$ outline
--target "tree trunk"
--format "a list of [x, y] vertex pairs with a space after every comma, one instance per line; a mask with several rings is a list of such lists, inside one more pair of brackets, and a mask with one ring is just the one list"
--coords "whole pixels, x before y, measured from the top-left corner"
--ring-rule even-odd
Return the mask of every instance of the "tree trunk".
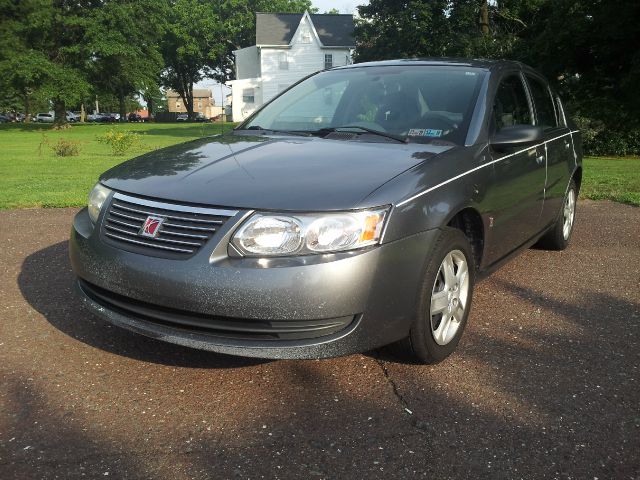
[[194, 120], [194, 107], [193, 86], [193, 81], [189, 81], [188, 97], [189, 101], [188, 106], [188, 110], [189, 120], [192, 121]]
[[489, 0], [481, 0], [480, 17], [480, 22], [481, 30], [483, 35], [489, 35], [490, 31], [489, 24], [488, 1]]
[[194, 105], [193, 92], [193, 82], [186, 74], [179, 77], [179, 87], [181, 88], [176, 88], [177, 93], [179, 94], [182, 100], [187, 111], [188, 116], [189, 120], [193, 120]]
[[23, 98], [24, 112], [25, 116], [24, 121], [25, 123], [29, 123], [31, 121], [30, 116], [30, 104], [29, 93], [25, 90], [23, 94]]
[[54, 127], [60, 128], [67, 125], [66, 112], [66, 105], [64, 100], [58, 98], [54, 100], [54, 112], [55, 116], [54, 121]]
[[126, 112], [125, 97], [123, 93], [119, 92], [118, 98], [119, 100], [119, 104], [120, 122], [124, 122], [126, 118]]

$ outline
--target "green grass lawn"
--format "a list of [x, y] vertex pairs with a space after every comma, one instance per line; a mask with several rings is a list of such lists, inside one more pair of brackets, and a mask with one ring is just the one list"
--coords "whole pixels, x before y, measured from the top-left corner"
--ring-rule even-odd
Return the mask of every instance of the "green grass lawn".
[[633, 205], [640, 206], [640, 158], [634, 158], [586, 157], [584, 161], [584, 171], [581, 192], [581, 197], [596, 200], [606, 199]]
[[[56, 131], [47, 125], [30, 124], [0, 124], [0, 209], [31, 207], [50, 207], [81, 206], [85, 204], [87, 195], [101, 173], [115, 165], [143, 153], [178, 143], [209, 135], [220, 133], [223, 126], [219, 123], [151, 124], [136, 123], [132, 124], [77, 124], [68, 129]], [[97, 137], [112, 129], [118, 131], [129, 131], [141, 134], [141, 141], [123, 156], [114, 156], [109, 146], [97, 141]], [[60, 138], [79, 142], [80, 155], [71, 157], [56, 157], [49, 145], [56, 143]], [[233, 126], [227, 123], [224, 130], [230, 130]]]
[[[222, 124], [119, 124], [105, 125], [97, 124], [75, 125], [68, 129], [54, 132], [49, 126], [34, 124], [30, 125], [10, 124], [0, 125], [0, 209], [32, 207], [60, 207], [85, 205], [87, 194], [101, 173], [115, 165], [145, 152], [208, 135], [220, 133]], [[640, 158], [586, 158], [584, 162], [584, 174], [581, 197], [593, 199], [608, 199], [640, 206]], [[136, 132], [141, 135], [141, 142], [123, 156], [113, 156], [109, 146], [97, 141], [97, 137], [112, 129]], [[49, 145], [56, 143], [60, 138], [80, 142], [80, 155], [71, 157], [56, 157]], [[231, 124], [225, 124], [224, 129], [232, 129]]]

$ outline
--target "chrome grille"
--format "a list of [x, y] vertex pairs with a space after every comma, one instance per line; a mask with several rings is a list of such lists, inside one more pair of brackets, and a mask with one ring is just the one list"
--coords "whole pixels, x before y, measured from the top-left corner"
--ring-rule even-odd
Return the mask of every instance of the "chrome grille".
[[[113, 197], [104, 218], [102, 229], [102, 238], [107, 243], [132, 252], [159, 257], [175, 259], [183, 259], [192, 256], [209, 241], [220, 227], [231, 217], [239, 212], [231, 210], [195, 207], [153, 201], [116, 193]], [[164, 218], [156, 237], [149, 237], [141, 235], [144, 223], [149, 216]]]

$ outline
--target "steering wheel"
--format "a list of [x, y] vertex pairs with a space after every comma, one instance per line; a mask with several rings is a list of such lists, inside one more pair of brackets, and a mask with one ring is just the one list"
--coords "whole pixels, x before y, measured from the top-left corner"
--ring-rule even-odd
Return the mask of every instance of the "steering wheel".
[[452, 131], [458, 129], [458, 124], [446, 116], [440, 113], [434, 112], [426, 112], [420, 120], [421, 127], [424, 128], [439, 129], [445, 131]]

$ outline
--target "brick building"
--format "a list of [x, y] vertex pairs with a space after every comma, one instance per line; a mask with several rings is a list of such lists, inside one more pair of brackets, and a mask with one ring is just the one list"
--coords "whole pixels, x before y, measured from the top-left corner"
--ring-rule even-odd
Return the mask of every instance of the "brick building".
[[[209, 89], [193, 89], [194, 105], [194, 113], [202, 113], [205, 117], [210, 118], [219, 114], [221, 109], [215, 106], [215, 101], [212, 96], [212, 91]], [[182, 99], [178, 93], [171, 90], [167, 90], [166, 95], [169, 112], [180, 113], [187, 113], [187, 110]]]

